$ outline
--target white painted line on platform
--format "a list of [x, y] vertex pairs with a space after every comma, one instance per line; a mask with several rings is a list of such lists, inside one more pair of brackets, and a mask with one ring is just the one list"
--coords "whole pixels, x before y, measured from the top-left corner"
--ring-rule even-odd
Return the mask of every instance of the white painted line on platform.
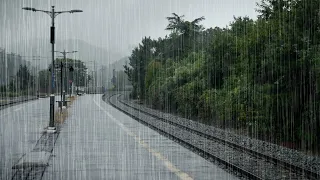
[[138, 141], [138, 143], [155, 157], [159, 160], [163, 162], [166, 168], [175, 174], [182, 180], [192, 180], [194, 179], [187, 174], [179, 169], [174, 165], [165, 157], [160, 153], [154, 149], [153, 149], [146, 143], [141, 139], [134, 133], [131, 131], [120, 122], [115, 119], [110, 113], [103, 108], [93, 99], [94, 103], [110, 117], [112, 121], [118, 125], [123, 130], [129, 135], [134, 138], [137, 143]]

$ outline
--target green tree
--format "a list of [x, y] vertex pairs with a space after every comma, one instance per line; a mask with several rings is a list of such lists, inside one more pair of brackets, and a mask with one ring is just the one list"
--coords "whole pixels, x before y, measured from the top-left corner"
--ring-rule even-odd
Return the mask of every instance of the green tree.
[[[67, 73], [64, 79], [65, 79], [65, 82], [63, 83], [69, 84], [69, 79], [76, 86], [85, 86], [86, 76], [87, 78], [86, 72], [87, 68], [84, 63], [80, 60], [76, 60], [67, 58], [66, 60], [57, 58], [55, 61], [56, 70], [55, 73], [56, 74], [55, 76], [57, 84], [60, 86], [61, 70], [60, 65], [61, 67], [61, 62], [63, 63], [63, 77], [64, 75], [65, 70], [64, 68], [68, 68], [66, 70]], [[49, 66], [49, 70], [51, 69], [52, 65], [51, 63]], [[70, 71], [70, 69], [72, 66], [72, 71]]]
[[256, 21], [246, 17], [235, 17], [228, 27], [203, 29], [200, 23], [204, 18], [198, 18], [192, 21], [184, 21], [184, 16], [180, 16], [174, 13], [172, 17], [167, 17], [168, 23], [166, 29], [170, 30], [170, 34], [156, 40], [145, 38], [132, 52], [130, 59], [130, 66], [125, 66], [125, 71], [134, 88], [132, 93], [134, 97], [138, 96], [144, 99], [155, 108], [178, 113], [184, 116], [205, 119], [206, 122], [220, 127], [240, 129], [254, 136], [277, 143], [285, 141], [292, 141], [302, 148], [317, 150], [320, 146], [320, 115], [316, 112], [320, 112], [320, 43], [320, 1], [316, 0], [299, 1], [295, 0], [263, 0], [258, 6], [259, 17]]
[[121, 90], [125, 90], [126, 86], [131, 84], [126, 73], [125, 72], [120, 70], [121, 71], [117, 71], [116, 74], [116, 89]]
[[138, 96], [142, 99], [144, 99], [146, 90], [145, 87], [145, 81], [146, 67], [148, 63], [154, 55], [153, 49], [154, 47], [154, 41], [149, 37], [150, 38], [144, 37], [141, 44], [138, 45], [140, 46], [136, 48], [132, 51], [132, 55], [129, 58], [129, 65], [132, 67], [126, 66], [125, 67], [125, 72], [128, 73], [128, 77], [132, 80], [132, 84], [134, 89], [134, 96]]
[[16, 75], [18, 87], [19, 92], [20, 91], [25, 91], [32, 87], [34, 82], [34, 78], [31, 74], [29, 68], [25, 65], [20, 65], [20, 66]]
[[199, 24], [199, 23], [205, 19], [204, 17], [197, 18], [192, 21], [186, 21], [183, 19], [184, 15], [182, 16], [177, 15], [176, 13], [172, 13], [173, 17], [166, 17], [169, 22], [168, 27], [167, 25], [166, 30], [170, 30], [174, 33], [178, 33], [179, 34], [179, 38], [181, 42], [182, 46], [182, 52], [186, 54], [186, 53], [192, 49], [195, 50], [195, 47], [192, 47], [192, 45], [195, 45], [195, 41], [196, 37], [200, 32], [204, 30], [203, 26]]
[[51, 73], [47, 70], [42, 70], [40, 71], [39, 72], [39, 82], [40, 92], [49, 92], [49, 86], [51, 78]]

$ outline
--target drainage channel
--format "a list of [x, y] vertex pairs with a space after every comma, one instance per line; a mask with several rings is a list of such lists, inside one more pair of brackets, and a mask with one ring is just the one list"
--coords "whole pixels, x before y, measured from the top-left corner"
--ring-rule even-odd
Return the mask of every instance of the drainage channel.
[[48, 133], [44, 132], [31, 152], [28, 153], [22, 156], [19, 160], [12, 168], [13, 169], [12, 180], [41, 180], [49, 161], [55, 144], [60, 132], [60, 126], [57, 126], [57, 132], [55, 133]]

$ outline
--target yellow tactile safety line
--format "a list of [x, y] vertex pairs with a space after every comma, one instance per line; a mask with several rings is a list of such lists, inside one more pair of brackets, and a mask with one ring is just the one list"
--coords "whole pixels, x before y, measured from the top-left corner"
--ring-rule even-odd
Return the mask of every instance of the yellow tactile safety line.
[[179, 169], [174, 165], [165, 157], [160, 153], [153, 149], [146, 143], [142, 140], [134, 133], [131, 131], [120, 122], [115, 119], [111, 114], [99, 105], [96, 101], [97, 100], [93, 100], [95, 104], [109, 116], [113, 122], [120, 126], [122, 130], [123, 130], [129, 135], [135, 139], [139, 144], [159, 160], [164, 162], [165, 167], [169, 170], [175, 174], [182, 180], [192, 180], [194, 179], [187, 174]]

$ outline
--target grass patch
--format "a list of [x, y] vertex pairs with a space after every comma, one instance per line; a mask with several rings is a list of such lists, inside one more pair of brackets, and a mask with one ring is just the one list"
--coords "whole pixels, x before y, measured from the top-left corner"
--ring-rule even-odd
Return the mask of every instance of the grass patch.
[[68, 103], [68, 107], [70, 107], [72, 103], [76, 100], [76, 96], [70, 96], [72, 97], [68, 97], [67, 100], [71, 101]]
[[62, 109], [62, 112], [59, 108], [59, 110], [55, 112], [55, 117], [54, 121], [55, 119], [55, 124], [60, 124], [64, 123], [64, 122], [68, 116], [68, 109]]
[[67, 100], [71, 101], [68, 104], [66, 109], [59, 110], [61, 109], [59, 108], [55, 113], [55, 123], [60, 124], [64, 123], [67, 118], [69, 114], [68, 109], [71, 105], [76, 99], [76, 97], [74, 96], [70, 96], [72, 97], [68, 97]]

